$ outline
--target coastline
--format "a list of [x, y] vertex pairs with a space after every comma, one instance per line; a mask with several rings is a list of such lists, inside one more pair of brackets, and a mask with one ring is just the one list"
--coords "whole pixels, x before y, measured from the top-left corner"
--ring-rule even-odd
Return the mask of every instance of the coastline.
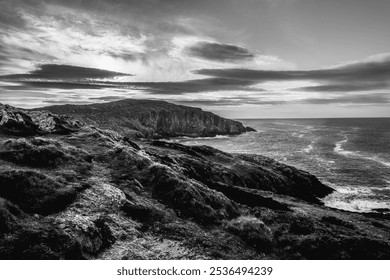
[[330, 208], [323, 205], [321, 198], [334, 191], [309, 173], [260, 155], [227, 153], [208, 146], [189, 146], [159, 140], [135, 141], [117, 132], [85, 124], [73, 118], [49, 113], [24, 111], [8, 106], [1, 110], [0, 189], [0, 221], [3, 225], [0, 234], [0, 259], [388, 259], [390, 255], [390, 217], [385, 214], [360, 214]]
[[[274, 119], [265, 121], [264, 119], [247, 122], [243, 120], [245, 125], [250, 125], [256, 128], [258, 132], [253, 134], [247, 134], [231, 137], [222, 137], [218, 139], [206, 138], [198, 138], [190, 139], [176, 138], [175, 142], [192, 145], [210, 145], [226, 152], [263, 154], [276, 159], [285, 164], [291, 165], [308, 171], [320, 178], [323, 183], [335, 189], [334, 193], [323, 201], [330, 207], [355, 212], [376, 212], [375, 208], [384, 209], [390, 209], [390, 205], [386, 201], [376, 202], [366, 199], [367, 195], [372, 196], [370, 189], [377, 192], [386, 191], [389, 187], [389, 181], [384, 177], [383, 182], [373, 186], [368, 183], [356, 185], [358, 178], [354, 181], [342, 180], [338, 181], [334, 179], [337, 175], [331, 173], [323, 173], [328, 169], [343, 168], [342, 164], [348, 166], [350, 160], [357, 161], [361, 159], [376, 168], [381, 168], [385, 170], [388, 166], [386, 161], [377, 156], [370, 155], [366, 153], [354, 151], [350, 146], [354, 141], [350, 139], [352, 143], [348, 143], [348, 137], [344, 134], [339, 137], [327, 139], [329, 132], [324, 119]], [[286, 146], [277, 143], [278, 137], [287, 139], [288, 134], [293, 139], [297, 138], [297, 142], [292, 146]], [[284, 130], [270, 130], [271, 124], [279, 125]], [[355, 119], [348, 119], [349, 123], [369, 120], [361, 118]], [[276, 144], [280, 146], [277, 152], [277, 157], [273, 157]], [[322, 130], [327, 133], [322, 136], [317, 132]], [[297, 128], [287, 129], [287, 124]], [[344, 119], [336, 119], [342, 123]], [[350, 137], [356, 138], [353, 133]], [[322, 170], [317, 166], [323, 166]], [[254, 141], [260, 143], [255, 145]], [[322, 144], [325, 148], [321, 150]], [[317, 136], [312, 136], [313, 132]], [[377, 121], [371, 119], [368, 121]]]

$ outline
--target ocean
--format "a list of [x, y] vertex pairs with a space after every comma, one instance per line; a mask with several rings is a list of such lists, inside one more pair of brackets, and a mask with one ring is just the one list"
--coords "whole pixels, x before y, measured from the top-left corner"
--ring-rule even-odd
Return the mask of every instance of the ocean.
[[179, 138], [174, 141], [189, 145], [208, 145], [227, 152], [260, 154], [309, 172], [316, 176], [325, 184], [336, 189], [334, 193], [323, 199], [326, 205], [337, 208], [351, 211], [362, 212], [383, 211], [390, 210], [390, 118], [357, 118], [339, 119], [334, 118], [330, 119], [262, 119], [240, 120], [244, 125], [253, 127], [258, 131], [235, 136], [219, 136], [212, 138]]

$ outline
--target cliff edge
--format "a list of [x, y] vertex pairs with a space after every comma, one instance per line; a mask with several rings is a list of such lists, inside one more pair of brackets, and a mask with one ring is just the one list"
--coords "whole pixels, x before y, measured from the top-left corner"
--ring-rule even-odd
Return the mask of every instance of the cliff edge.
[[199, 137], [210, 137], [218, 135], [234, 135], [243, 133], [247, 131], [253, 131], [253, 129], [244, 127], [240, 122], [223, 118], [210, 112], [203, 111], [202, 109], [172, 104], [164, 101], [126, 99], [123, 100], [105, 103], [86, 105], [61, 105], [45, 107], [36, 109], [37, 110], [45, 110], [56, 114], [72, 116], [88, 124], [97, 126], [101, 128], [114, 130], [131, 138], [138, 137], [145, 138], [178, 137], [176, 136]]

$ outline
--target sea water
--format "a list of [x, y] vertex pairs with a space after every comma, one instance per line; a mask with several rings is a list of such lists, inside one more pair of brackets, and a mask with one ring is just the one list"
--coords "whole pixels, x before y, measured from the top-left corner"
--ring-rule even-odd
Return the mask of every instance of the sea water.
[[318, 177], [323, 183], [332, 187], [337, 191], [323, 199], [326, 205], [341, 209], [360, 212], [366, 212], [390, 209], [390, 118], [360, 118], [338, 119], [262, 119], [240, 120], [244, 125], [253, 127], [258, 131], [235, 136], [219, 136], [211, 138], [179, 139], [173, 140], [188, 145], [208, 145], [227, 152], [260, 154], [309, 172]]

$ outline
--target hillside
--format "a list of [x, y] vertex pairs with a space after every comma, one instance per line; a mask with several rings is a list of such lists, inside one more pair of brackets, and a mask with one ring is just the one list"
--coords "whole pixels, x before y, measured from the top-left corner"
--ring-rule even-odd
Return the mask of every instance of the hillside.
[[101, 128], [114, 130], [131, 138], [138, 137], [144, 137], [153, 138], [183, 136], [194, 137], [200, 137], [220, 135], [233, 135], [243, 133], [247, 131], [252, 131], [253, 129], [244, 127], [242, 123], [220, 117], [210, 112], [206, 112], [198, 108], [184, 106], [172, 104], [164, 101], [144, 100], [128, 99], [106, 103], [86, 105], [61, 105], [39, 108], [39, 110], [46, 110], [56, 114], [72, 116], [88, 124], [97, 126]]
[[187, 146], [163, 141], [149, 140], [135, 142], [116, 132], [87, 125], [73, 118], [42, 111], [27, 111], [0, 104], [0, 259], [390, 259], [390, 217], [385, 214], [364, 214], [341, 211], [324, 206], [320, 199], [334, 191], [309, 173], [259, 155], [229, 154], [207, 146]]

